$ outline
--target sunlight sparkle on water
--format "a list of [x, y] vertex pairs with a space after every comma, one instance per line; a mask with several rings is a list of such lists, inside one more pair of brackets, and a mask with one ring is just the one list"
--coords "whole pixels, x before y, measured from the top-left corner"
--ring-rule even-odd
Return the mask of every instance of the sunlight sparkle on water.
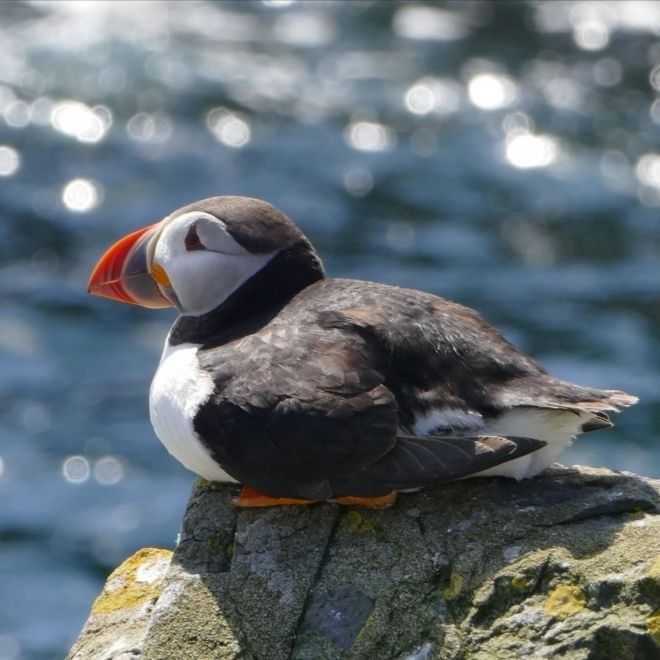
[[463, 17], [457, 13], [439, 8], [415, 5], [407, 5], [398, 9], [393, 19], [393, 30], [398, 36], [411, 39], [426, 40], [451, 41], [462, 39], [469, 33], [469, 27]]
[[492, 73], [481, 73], [472, 77], [468, 84], [468, 94], [471, 102], [476, 106], [484, 110], [495, 110], [509, 106], [517, 99], [517, 87], [514, 81], [509, 77], [504, 75]]
[[244, 118], [224, 108], [213, 108], [207, 115], [206, 124], [217, 140], [228, 146], [234, 148], [242, 148], [250, 142], [251, 136], [251, 131], [250, 126]]
[[86, 143], [96, 143], [103, 139], [111, 124], [112, 118], [110, 111], [106, 107], [92, 108], [83, 103], [73, 100], [65, 100], [55, 104], [50, 115], [50, 120], [52, 127], [64, 134]]
[[650, 74], [649, 79], [650, 83], [654, 90], [660, 92], [660, 65], [653, 68]]
[[84, 456], [76, 455], [66, 458], [62, 465], [62, 475], [67, 482], [74, 484], [81, 484], [88, 480], [91, 472], [89, 462]]
[[423, 83], [417, 83], [410, 88], [406, 93], [405, 98], [405, 104], [408, 110], [415, 114], [424, 115], [429, 113], [434, 109], [435, 103], [435, 95], [429, 86]]
[[603, 22], [596, 19], [589, 19], [576, 22], [573, 28], [573, 38], [577, 46], [584, 50], [593, 51], [602, 50], [608, 45], [610, 38], [609, 27]]
[[425, 115], [435, 111], [441, 114], [450, 114], [456, 112], [461, 106], [461, 95], [459, 85], [453, 81], [428, 77], [418, 80], [407, 90], [404, 96], [404, 104], [411, 113], [419, 115]]
[[3, 112], [4, 121], [12, 128], [25, 128], [30, 123], [31, 115], [31, 108], [27, 103], [21, 100], [14, 100], [6, 105]]
[[0, 145], [0, 177], [8, 177], [14, 175], [18, 170], [20, 166], [20, 155], [15, 148], [5, 145]]
[[641, 157], [637, 163], [635, 170], [638, 180], [645, 185], [654, 188], [660, 189], [660, 154], [656, 153], [647, 153]]
[[124, 473], [124, 469], [122, 464], [115, 456], [106, 456], [97, 460], [94, 465], [93, 472], [94, 478], [99, 484], [107, 486], [115, 485], [123, 479]]
[[329, 44], [335, 37], [335, 28], [328, 16], [311, 14], [289, 13], [278, 17], [273, 27], [273, 33], [278, 40], [297, 46], [306, 47], [315, 47]]
[[386, 126], [380, 123], [368, 121], [358, 121], [350, 124], [345, 131], [345, 137], [350, 146], [358, 150], [374, 152], [383, 151], [390, 148], [394, 142], [394, 136], [391, 130]]
[[555, 139], [546, 135], [535, 135], [525, 132], [514, 132], [507, 137], [505, 153], [507, 159], [512, 166], [522, 169], [527, 169], [545, 167], [553, 163], [556, 159], [558, 155], [558, 146]]
[[656, 99], [653, 103], [649, 109], [649, 114], [653, 122], [660, 125], [660, 99]]
[[98, 184], [88, 179], [79, 178], [71, 181], [64, 186], [62, 193], [62, 200], [65, 206], [72, 211], [82, 213], [87, 212], [93, 209], [98, 205], [100, 197]]
[[171, 137], [173, 130], [173, 122], [168, 116], [162, 113], [153, 113], [139, 112], [130, 118], [126, 127], [127, 132], [131, 138], [139, 142], [145, 142], [164, 143]]
[[373, 176], [369, 170], [363, 167], [356, 166], [350, 168], [344, 173], [343, 180], [344, 186], [348, 193], [356, 197], [363, 197], [370, 193], [373, 188], [374, 184]]

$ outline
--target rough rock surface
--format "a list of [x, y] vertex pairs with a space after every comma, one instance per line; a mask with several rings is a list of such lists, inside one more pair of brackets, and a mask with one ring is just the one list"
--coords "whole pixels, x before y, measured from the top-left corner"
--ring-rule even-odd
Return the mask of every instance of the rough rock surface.
[[230, 503], [233, 488], [199, 482], [194, 489], [184, 520], [181, 537], [163, 580], [157, 577], [170, 560], [162, 551], [140, 551], [112, 574], [69, 658], [75, 659], [220, 660], [496, 660], [558, 658], [577, 660], [660, 660], [660, 482], [602, 469], [556, 467], [536, 479], [518, 483], [500, 479], [468, 480], [403, 497], [388, 511], [348, 510], [332, 504], [236, 512]]
[[77, 642], [72, 649], [68, 657], [74, 660], [80, 660], [94, 658], [108, 658], [125, 660], [139, 656], [145, 640], [145, 636], [150, 623], [153, 606], [161, 593], [163, 580], [170, 566], [172, 552], [168, 550], [145, 548], [135, 553], [110, 574], [102, 592], [94, 602], [90, 615]]

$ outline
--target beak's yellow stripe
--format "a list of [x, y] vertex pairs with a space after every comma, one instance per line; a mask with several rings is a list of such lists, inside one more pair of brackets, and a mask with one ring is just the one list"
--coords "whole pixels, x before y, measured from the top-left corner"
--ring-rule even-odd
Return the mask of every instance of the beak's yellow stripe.
[[168, 276], [166, 272], [162, 266], [157, 263], [153, 263], [151, 269], [151, 276], [158, 284], [162, 286], [171, 288], [171, 284]]

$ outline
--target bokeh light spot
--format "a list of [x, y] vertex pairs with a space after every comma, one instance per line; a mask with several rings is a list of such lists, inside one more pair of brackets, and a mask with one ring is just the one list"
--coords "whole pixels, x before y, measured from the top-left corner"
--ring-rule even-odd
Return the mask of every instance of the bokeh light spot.
[[122, 464], [115, 456], [106, 456], [97, 460], [94, 465], [93, 472], [94, 478], [99, 484], [107, 486], [115, 485], [123, 479], [124, 473], [124, 469]]
[[650, 117], [655, 124], [660, 124], [660, 99], [656, 99], [652, 104], [649, 110]]
[[87, 179], [79, 178], [71, 181], [64, 186], [62, 193], [62, 201], [67, 208], [72, 211], [82, 213], [91, 211], [99, 204], [100, 198], [99, 186], [94, 182]]
[[6, 105], [3, 114], [4, 119], [8, 126], [15, 128], [25, 128], [30, 123], [31, 117], [31, 108], [27, 103], [21, 100], [15, 100]]
[[559, 149], [555, 139], [546, 135], [535, 135], [525, 132], [514, 132], [507, 137], [506, 144], [506, 157], [509, 163], [515, 167], [522, 169], [538, 168], [545, 167], [553, 163], [557, 158]]
[[88, 480], [91, 472], [89, 462], [84, 456], [76, 455], [66, 458], [62, 465], [62, 475], [67, 482], [74, 484], [81, 484]]
[[373, 176], [368, 169], [361, 167], [352, 167], [345, 172], [343, 178], [344, 186], [348, 193], [355, 197], [363, 197], [369, 194], [373, 188], [374, 184]]
[[5, 145], [0, 145], [0, 177], [9, 177], [15, 174], [18, 170], [20, 166], [20, 156], [17, 150], [12, 147]]
[[224, 108], [213, 108], [207, 115], [207, 126], [217, 140], [230, 147], [235, 148], [242, 148], [250, 142], [251, 136], [251, 129], [246, 119]]
[[423, 83], [417, 83], [410, 88], [406, 93], [405, 98], [405, 105], [410, 112], [421, 115], [429, 114], [435, 108], [435, 96], [432, 89], [427, 85]]
[[461, 105], [461, 90], [457, 83], [449, 79], [426, 77], [415, 82], [406, 92], [404, 96], [404, 103], [408, 111], [414, 114], [426, 115], [432, 112], [444, 115], [448, 115], [458, 111]]
[[469, 27], [465, 19], [459, 14], [445, 9], [409, 4], [398, 9], [393, 19], [393, 30], [398, 36], [411, 39], [422, 40], [454, 41], [466, 37], [469, 32]]
[[335, 33], [334, 24], [330, 22], [329, 16], [311, 14], [289, 13], [278, 17], [273, 28], [274, 36], [279, 40], [294, 46], [307, 47], [316, 47], [329, 44], [334, 39]]
[[653, 68], [649, 76], [649, 80], [651, 85], [656, 91], [660, 92], [660, 65]]
[[509, 106], [517, 99], [517, 88], [515, 82], [507, 76], [493, 73], [481, 73], [472, 77], [468, 84], [468, 95], [472, 103], [479, 108], [485, 110], [495, 110]]
[[147, 143], [151, 142], [158, 143], [164, 143], [171, 137], [173, 130], [173, 124], [170, 118], [162, 113], [153, 113], [139, 112], [130, 118], [127, 124], [126, 129], [129, 136], [136, 141]]
[[656, 153], [647, 153], [638, 160], [635, 170], [636, 175], [639, 181], [643, 184], [650, 187], [660, 189], [660, 154]]
[[112, 122], [112, 115], [109, 109], [104, 106], [92, 108], [78, 101], [72, 100], [65, 100], [55, 104], [50, 115], [50, 122], [54, 129], [83, 143], [96, 143], [103, 139]]
[[581, 50], [595, 51], [604, 49], [608, 45], [610, 37], [607, 24], [597, 19], [586, 19], [576, 22], [573, 28], [573, 37], [576, 44]]
[[345, 131], [345, 136], [349, 145], [360, 151], [378, 152], [391, 148], [394, 142], [394, 136], [391, 130], [383, 124], [369, 121], [358, 121], [350, 124]]

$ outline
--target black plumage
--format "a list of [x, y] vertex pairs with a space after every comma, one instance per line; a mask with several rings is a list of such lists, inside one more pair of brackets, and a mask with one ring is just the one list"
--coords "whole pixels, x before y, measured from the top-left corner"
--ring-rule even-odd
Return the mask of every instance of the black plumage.
[[[213, 378], [214, 391], [195, 413], [192, 427], [215, 461], [234, 478], [272, 496], [323, 499], [341, 496], [374, 496], [468, 476], [542, 448], [545, 443], [538, 439], [491, 435], [471, 429], [438, 428], [425, 438], [415, 436], [415, 421], [429, 412], [454, 411], [486, 421], [514, 408], [536, 408], [588, 415], [583, 431], [608, 426], [608, 414], [636, 401], [623, 392], [585, 388], [552, 378], [533, 359], [516, 349], [471, 309], [427, 293], [369, 282], [326, 278], [319, 257], [306, 237], [286, 216], [261, 200], [220, 196], [191, 204], [172, 215], [200, 211], [218, 217], [237, 243], [254, 254], [273, 254], [272, 258], [212, 311], [199, 316], [180, 316], [169, 335], [169, 344], [196, 343], [199, 366]], [[197, 236], [189, 232], [186, 239], [193, 251], [203, 248]]]
[[[342, 495], [379, 495], [393, 490], [421, 487], [433, 481], [455, 479], [538, 449], [545, 443], [531, 439], [503, 439], [491, 451], [475, 452], [479, 439], [468, 436], [452, 445], [450, 440], [401, 438], [401, 429], [411, 432], [415, 416], [432, 408], [457, 408], [491, 417], [514, 405], [534, 405], [535, 396], [548, 405], [578, 410], [588, 401], [607, 407], [613, 393], [582, 388], [552, 379], [530, 358], [516, 350], [472, 310], [426, 293], [360, 281], [322, 279], [299, 293], [265, 318], [258, 314], [249, 333], [223, 343], [222, 334], [208, 337], [197, 355], [201, 366], [213, 375], [217, 391], [195, 416], [195, 428], [217, 461], [236, 478], [274, 496], [295, 496], [316, 499]], [[256, 300], [243, 300], [242, 310], [261, 308]]]

